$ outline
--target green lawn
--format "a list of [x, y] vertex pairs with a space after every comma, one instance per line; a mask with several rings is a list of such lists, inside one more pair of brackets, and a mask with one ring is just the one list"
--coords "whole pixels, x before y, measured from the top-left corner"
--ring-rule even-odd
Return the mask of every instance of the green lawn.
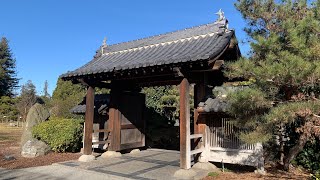
[[22, 127], [9, 127], [8, 124], [4, 123], [0, 123], [0, 143], [8, 141], [20, 141], [21, 136], [22, 132]]

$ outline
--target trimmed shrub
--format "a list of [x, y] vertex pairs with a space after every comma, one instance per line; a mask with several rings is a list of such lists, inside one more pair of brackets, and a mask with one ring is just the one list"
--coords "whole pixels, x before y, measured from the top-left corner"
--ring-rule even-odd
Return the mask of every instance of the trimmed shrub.
[[45, 142], [46, 143], [50, 146], [53, 151], [58, 152], [74, 152], [78, 151], [81, 147], [81, 143], [83, 134], [83, 120], [69, 119], [63, 119], [57, 118], [38, 124], [38, 125], [33, 127], [32, 131], [33, 137]]

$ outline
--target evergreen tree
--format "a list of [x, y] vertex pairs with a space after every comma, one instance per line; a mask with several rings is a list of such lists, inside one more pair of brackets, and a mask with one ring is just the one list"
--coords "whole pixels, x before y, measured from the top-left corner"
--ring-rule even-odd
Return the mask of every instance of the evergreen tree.
[[[9, 96], [2, 96], [0, 99], [0, 119], [7, 120], [15, 120], [17, 119], [18, 111], [16, 107], [15, 108], [16, 99], [8, 97]], [[7, 118], [4, 118], [5, 117]]]
[[44, 88], [43, 89], [42, 94], [39, 98], [38, 96], [38, 100], [42, 102], [47, 108], [51, 108], [52, 106], [51, 97], [49, 93], [48, 92], [48, 81], [46, 80], [44, 84]]
[[68, 81], [64, 81], [60, 79], [58, 79], [56, 88], [55, 89], [52, 96], [52, 114], [53, 116], [70, 118], [74, 116], [74, 115], [70, 113], [70, 109], [82, 101], [86, 93], [86, 91], [85, 87], [79, 84], [72, 84], [72, 82]]
[[36, 89], [35, 85], [33, 84], [31, 80], [28, 80], [26, 84], [22, 85], [21, 90], [20, 96], [17, 99], [17, 106], [18, 110], [24, 121], [26, 120], [26, 117], [30, 108], [37, 102]]
[[48, 81], [46, 80], [44, 84], [43, 95], [44, 97], [49, 98], [50, 98], [50, 94], [48, 92]]
[[[248, 142], [265, 141], [277, 142], [280, 155], [280, 160], [285, 170], [289, 170], [289, 164], [303, 148], [307, 141], [320, 137], [320, 99], [320, 10], [320, 1], [314, 1], [309, 3], [305, 0], [284, 0], [280, 1], [270, 0], [238, 0], [236, 7], [242, 14], [247, 23], [245, 30], [248, 35], [252, 50], [248, 58], [244, 58], [236, 62], [229, 64], [227, 74], [231, 78], [241, 78], [254, 82], [249, 89], [237, 92], [229, 97], [231, 105], [230, 112], [234, 114], [239, 124], [249, 130], [239, 136]], [[278, 140], [271, 138], [275, 135], [279, 136]], [[286, 140], [290, 138], [290, 142]]]
[[14, 89], [16, 88], [18, 84], [18, 80], [16, 77], [16, 72], [15, 59], [14, 59], [8, 44], [8, 40], [4, 37], [3, 36], [0, 42], [0, 97], [3, 96], [8, 96], [12, 97], [14, 93]]

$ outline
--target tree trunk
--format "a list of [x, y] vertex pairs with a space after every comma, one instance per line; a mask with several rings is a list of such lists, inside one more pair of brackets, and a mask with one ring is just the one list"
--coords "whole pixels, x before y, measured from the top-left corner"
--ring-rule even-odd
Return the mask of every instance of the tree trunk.
[[284, 164], [283, 166], [284, 170], [289, 171], [289, 167], [290, 163], [298, 154], [299, 153], [302, 151], [308, 139], [306, 135], [302, 134], [301, 136], [300, 134], [299, 140], [295, 146], [291, 148], [288, 154], [285, 158], [284, 160]]
[[284, 130], [284, 126], [281, 122], [281, 125], [279, 131], [279, 143], [280, 149], [279, 147], [280, 155], [280, 164], [283, 165], [284, 165], [284, 143], [285, 145], [284, 138], [284, 133], [285, 135]]

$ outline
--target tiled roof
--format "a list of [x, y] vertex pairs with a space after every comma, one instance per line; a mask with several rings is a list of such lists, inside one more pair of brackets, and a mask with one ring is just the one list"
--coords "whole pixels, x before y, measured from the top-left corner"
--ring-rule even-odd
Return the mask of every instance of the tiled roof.
[[211, 97], [207, 97], [204, 102], [200, 102], [198, 106], [198, 108], [200, 108], [205, 112], [225, 112], [223, 113], [227, 112], [228, 105], [226, 100], [218, 97], [215, 98]]
[[177, 31], [160, 35], [123, 43], [116, 44], [104, 47], [95, 57], [93, 60], [81, 67], [73, 71], [70, 71], [60, 77], [68, 77], [109, 72], [116, 70], [123, 70], [151, 66], [180, 63], [214, 58], [220, 54], [230, 42], [231, 37], [234, 35], [233, 31], [227, 29], [227, 20], [223, 20], [217, 22]]
[[[96, 94], [94, 100], [95, 98], [94, 107], [95, 111], [99, 113], [99, 114], [103, 114], [104, 113], [103, 111], [107, 109], [110, 101], [110, 95], [108, 94]], [[70, 112], [76, 114], [84, 114], [86, 110], [86, 98], [84, 97], [82, 102], [80, 103], [76, 106], [71, 109]]]

